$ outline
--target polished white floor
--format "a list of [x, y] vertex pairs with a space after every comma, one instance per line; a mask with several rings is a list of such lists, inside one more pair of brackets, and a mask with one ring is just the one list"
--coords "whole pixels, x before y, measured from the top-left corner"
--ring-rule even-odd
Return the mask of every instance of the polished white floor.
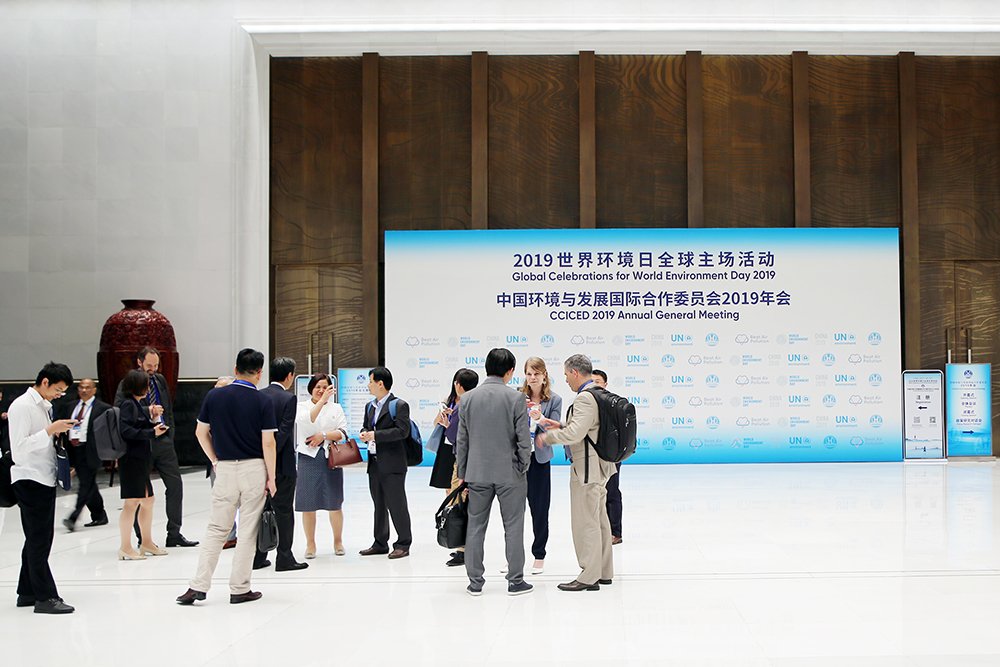
[[[502, 574], [502, 530], [497, 512], [488, 535], [487, 584], [482, 598], [466, 596], [464, 570], [443, 567], [448, 553], [435, 545], [432, 516], [443, 494], [427, 486], [428, 469], [412, 470], [408, 482], [415, 537], [411, 558], [395, 561], [357, 556], [357, 550], [370, 545], [371, 507], [364, 469], [346, 471], [346, 557], [333, 556], [330, 526], [321, 523], [319, 556], [305, 572], [255, 572], [254, 587], [265, 595], [259, 603], [229, 606], [227, 580], [231, 552], [224, 552], [209, 600], [190, 609], [173, 604], [194, 572], [198, 549], [171, 549], [168, 556], [140, 562], [116, 562], [118, 488], [103, 490], [112, 510], [112, 525], [69, 533], [58, 527], [51, 562], [62, 596], [78, 610], [68, 617], [41, 616], [13, 606], [22, 535], [16, 510], [0, 510], [0, 610], [4, 664], [185, 665], [596, 665], [1000, 665], [1000, 511], [1000, 469], [994, 463], [692, 466], [624, 466], [624, 544], [615, 547], [616, 580], [599, 592], [563, 593], [555, 585], [577, 574], [569, 529], [567, 468], [554, 468], [549, 554], [544, 575], [526, 577], [537, 587], [531, 595], [508, 598]], [[185, 475], [185, 535], [199, 539], [207, 517], [209, 486], [199, 473]], [[66, 515], [72, 497], [62, 496], [56, 518]], [[162, 505], [157, 506], [156, 535], [164, 533]], [[299, 558], [305, 545], [300, 533], [295, 540]]]

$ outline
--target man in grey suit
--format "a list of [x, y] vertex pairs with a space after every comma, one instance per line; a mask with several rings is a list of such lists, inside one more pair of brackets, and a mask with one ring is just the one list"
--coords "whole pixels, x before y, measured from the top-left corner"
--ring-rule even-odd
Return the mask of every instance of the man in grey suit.
[[469, 492], [468, 527], [466, 542], [465, 563], [470, 582], [466, 592], [473, 596], [480, 596], [485, 582], [483, 561], [485, 535], [494, 497], [498, 497], [504, 526], [507, 563], [508, 595], [519, 595], [530, 592], [533, 587], [523, 580], [524, 556], [524, 519], [527, 488], [526, 478], [531, 452], [528, 416], [523, 394], [507, 386], [513, 375], [516, 363], [514, 355], [504, 347], [490, 350], [485, 362], [487, 377], [480, 386], [463, 394], [455, 452], [458, 479], [467, 483]]

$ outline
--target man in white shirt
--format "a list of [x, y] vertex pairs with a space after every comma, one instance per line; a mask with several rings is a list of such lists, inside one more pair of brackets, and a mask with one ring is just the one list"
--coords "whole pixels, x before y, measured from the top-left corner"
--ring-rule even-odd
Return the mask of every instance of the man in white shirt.
[[20, 512], [25, 541], [21, 556], [21, 567], [17, 590], [17, 607], [34, 606], [34, 613], [63, 614], [74, 612], [74, 608], [64, 603], [59, 596], [48, 562], [53, 540], [56, 493], [56, 453], [53, 436], [68, 432], [76, 422], [71, 419], [51, 421], [51, 401], [63, 395], [73, 380], [71, 370], [66, 365], [49, 362], [38, 373], [35, 384], [13, 402], [8, 411], [12, 460], [14, 464], [11, 470], [12, 486]]

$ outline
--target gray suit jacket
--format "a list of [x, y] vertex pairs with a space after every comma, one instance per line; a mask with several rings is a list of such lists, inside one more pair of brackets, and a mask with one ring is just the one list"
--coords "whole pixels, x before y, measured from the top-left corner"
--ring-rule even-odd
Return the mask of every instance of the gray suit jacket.
[[[552, 393], [551, 397], [548, 401], [544, 401], [538, 406], [544, 418], [545, 417], [557, 421], [561, 421], [562, 415], [562, 399], [558, 394]], [[543, 445], [539, 445], [536, 440], [535, 444], [534, 456], [538, 463], [543, 464], [551, 461], [554, 455], [552, 446], [547, 444]], [[546, 430], [539, 425], [537, 433], [542, 433]]]
[[527, 413], [523, 394], [505, 385], [500, 377], [489, 376], [478, 387], [462, 395], [457, 439], [455, 451], [458, 477], [472, 483], [513, 484], [525, 480], [531, 454], [531, 445]]

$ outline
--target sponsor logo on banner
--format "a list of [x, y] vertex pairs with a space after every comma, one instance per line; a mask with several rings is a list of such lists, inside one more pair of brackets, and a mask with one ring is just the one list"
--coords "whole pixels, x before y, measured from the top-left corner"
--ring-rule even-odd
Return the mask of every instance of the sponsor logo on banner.
[[837, 403], [836, 395], [835, 397], [833, 394], [827, 394], [823, 396], [822, 402], [823, 406], [829, 408], [835, 406]]
[[693, 340], [692, 336], [685, 334], [670, 334], [670, 344], [674, 346], [688, 346], [693, 345]]
[[405, 344], [410, 347], [415, 347], [420, 345], [420, 339], [414, 336], [410, 336], [405, 339]]
[[662, 441], [663, 448], [668, 451], [676, 448], [677, 443], [675, 438], [671, 437], [665, 437]]
[[551, 348], [555, 343], [555, 337], [549, 334], [541, 336], [540, 342], [543, 348]]
[[712, 415], [714, 416], [709, 416], [706, 420], [706, 425], [709, 429], [713, 430], [717, 429], [720, 425], [720, 421], [719, 417]]
[[714, 347], [718, 345], [720, 340], [718, 335], [715, 333], [710, 333], [705, 336], [705, 343], [710, 347]]
[[788, 366], [806, 366], [810, 364], [810, 358], [808, 354], [800, 353], [788, 353], [786, 356]]
[[572, 336], [570, 340], [571, 344], [576, 346], [583, 345], [585, 342], [584, 336], [578, 334]]
[[515, 335], [506, 335], [505, 341], [508, 346], [515, 347], [523, 347], [528, 345], [528, 340], [527, 336]]
[[648, 408], [650, 404], [648, 397], [644, 396], [633, 395], [628, 397], [630, 402], [637, 408]]
[[789, 407], [808, 407], [810, 404], [810, 398], [808, 395], [796, 394], [788, 395], [788, 403]]
[[824, 446], [828, 449], [832, 449], [836, 447], [838, 442], [837, 438], [832, 435], [827, 435], [823, 441]]
[[855, 374], [845, 373], [839, 373], [834, 375], [834, 384], [838, 386], [856, 386], [857, 382]]
[[870, 417], [869, 421], [869, 425], [873, 428], [880, 428], [883, 424], [883, 418], [879, 415], [875, 414]]
[[788, 439], [788, 443], [790, 448], [806, 448], [811, 447], [811, 441], [809, 437], [805, 436], [790, 436]]
[[671, 395], [664, 395], [661, 401], [661, 407], [668, 409], [673, 409], [676, 405], [676, 398]]
[[671, 354], [664, 354], [661, 358], [661, 365], [664, 367], [669, 368], [673, 367], [676, 363], [676, 358]]
[[882, 337], [880, 333], [876, 331], [869, 333], [868, 339], [868, 343], [873, 346], [879, 346], [882, 342]]
[[691, 355], [688, 359], [688, 363], [691, 365], [699, 365], [703, 363], [703, 358], [699, 355]]
[[879, 373], [873, 373], [869, 375], [868, 380], [869, 385], [873, 387], [878, 387], [882, 385], [883, 381], [882, 375]]
[[693, 377], [689, 375], [671, 375], [670, 378], [671, 386], [676, 387], [693, 387]]
[[649, 367], [649, 356], [642, 354], [630, 354], [626, 356], [626, 365], [629, 367]]
[[832, 336], [834, 345], [853, 345], [857, 343], [855, 334], [843, 332], [835, 332]]
[[705, 385], [710, 388], [714, 388], [718, 387], [720, 383], [720, 379], [718, 375], [714, 374], [709, 374], [705, 380]]
[[832, 353], [823, 353], [821, 360], [824, 365], [829, 367], [836, 363], [836, 356]]

